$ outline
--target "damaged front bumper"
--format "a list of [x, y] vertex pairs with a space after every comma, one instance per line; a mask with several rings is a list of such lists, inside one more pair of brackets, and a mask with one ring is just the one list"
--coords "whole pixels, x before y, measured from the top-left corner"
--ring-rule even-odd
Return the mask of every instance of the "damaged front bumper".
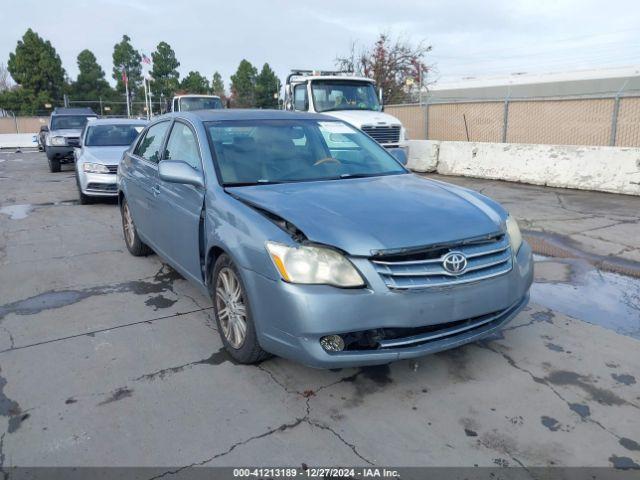
[[[525, 241], [513, 260], [513, 267], [507, 274], [471, 283], [440, 288], [429, 288], [413, 290], [390, 290], [368, 259], [351, 259], [367, 280], [369, 288], [355, 289], [341, 289], [320, 285], [295, 285], [270, 279], [250, 270], [243, 270], [242, 275], [251, 294], [251, 305], [260, 344], [267, 351], [314, 367], [335, 368], [382, 364], [402, 359], [414, 358], [452, 348], [481, 339], [499, 330], [526, 306], [533, 277], [533, 265], [531, 247]], [[320, 345], [320, 339], [327, 335], [342, 335], [348, 348], [338, 352], [328, 352]], [[354, 335], [360, 339], [350, 344]]]

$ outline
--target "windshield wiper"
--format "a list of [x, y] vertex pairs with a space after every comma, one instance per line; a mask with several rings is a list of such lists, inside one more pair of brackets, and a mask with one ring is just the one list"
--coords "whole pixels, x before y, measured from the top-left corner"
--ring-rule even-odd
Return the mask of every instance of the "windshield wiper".
[[261, 180], [257, 180], [259, 181], [249, 182], [242, 182], [224, 183], [223, 186], [226, 187], [237, 187], [246, 186], [267, 185], [287, 183], [289, 182], [283, 181], [275, 181]]
[[355, 178], [362, 178], [373, 177], [377, 176], [384, 175], [383, 173], [344, 173], [339, 176], [340, 179]]

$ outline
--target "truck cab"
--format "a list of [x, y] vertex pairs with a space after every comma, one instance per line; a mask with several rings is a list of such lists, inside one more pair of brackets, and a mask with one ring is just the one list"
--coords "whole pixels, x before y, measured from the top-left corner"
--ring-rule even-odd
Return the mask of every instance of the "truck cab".
[[398, 119], [384, 112], [381, 97], [376, 91], [375, 82], [369, 78], [356, 76], [348, 72], [336, 72], [301, 70], [293, 70], [287, 77], [285, 87], [285, 108], [288, 110], [320, 113], [335, 117], [348, 123], [361, 130], [386, 148], [407, 148], [406, 130]]
[[184, 95], [177, 95], [172, 98], [171, 107], [171, 111], [178, 112], [201, 110], [220, 109], [224, 108], [221, 98], [219, 96], [213, 95], [186, 94]]

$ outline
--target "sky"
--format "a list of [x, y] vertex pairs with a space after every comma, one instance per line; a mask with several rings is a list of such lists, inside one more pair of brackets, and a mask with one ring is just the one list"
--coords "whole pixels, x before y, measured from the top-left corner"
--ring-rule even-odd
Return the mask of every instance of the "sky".
[[415, 43], [422, 41], [434, 47], [425, 60], [434, 67], [428, 81], [443, 83], [469, 77], [502, 76], [517, 72], [541, 73], [640, 65], [640, 2], [636, 0], [525, 0], [467, 0], [457, 1], [435, 0], [296, 0], [242, 0], [238, 1], [196, 0], [57, 0], [53, 2], [33, 0], [0, 0], [0, 63], [6, 63], [18, 40], [29, 27], [54, 45], [71, 79], [77, 75], [76, 57], [85, 47], [93, 51], [111, 83], [113, 46], [127, 33], [135, 47], [149, 56], [160, 41], [166, 41], [172, 46], [180, 63], [180, 77], [195, 69], [210, 79], [216, 70], [221, 73], [228, 89], [229, 78], [244, 57], [259, 68], [267, 61], [283, 80], [291, 68], [332, 69], [337, 56], [347, 54], [354, 41], [358, 48], [372, 45], [379, 34], [385, 32]]

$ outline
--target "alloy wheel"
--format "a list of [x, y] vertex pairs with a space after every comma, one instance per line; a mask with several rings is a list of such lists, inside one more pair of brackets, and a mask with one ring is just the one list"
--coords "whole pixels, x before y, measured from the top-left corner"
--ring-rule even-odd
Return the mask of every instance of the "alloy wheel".
[[241, 348], [245, 341], [247, 332], [246, 307], [240, 282], [232, 268], [224, 267], [218, 273], [215, 290], [215, 295], [216, 309], [220, 325], [227, 342], [235, 349]]
[[123, 206], [123, 223], [125, 239], [129, 247], [133, 247], [135, 236], [135, 229], [128, 204], [126, 201]]

